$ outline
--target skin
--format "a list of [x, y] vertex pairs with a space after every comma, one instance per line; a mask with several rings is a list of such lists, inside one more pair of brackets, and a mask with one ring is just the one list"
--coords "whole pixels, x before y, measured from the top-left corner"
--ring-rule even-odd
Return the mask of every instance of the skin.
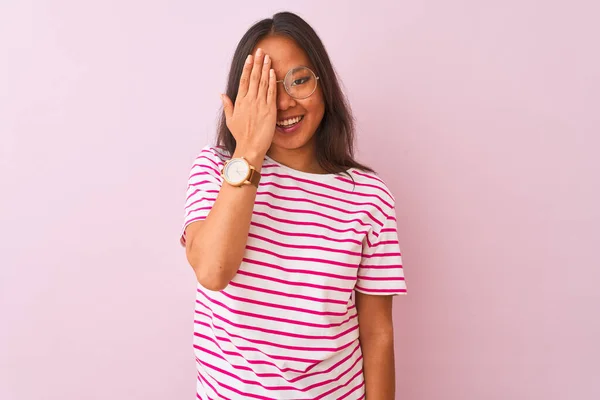
[[[277, 115], [277, 121], [293, 116], [304, 115], [300, 130], [290, 135], [275, 131], [271, 145], [267, 153], [269, 157], [289, 167], [299, 170], [312, 173], [324, 173], [316, 159], [316, 143], [314, 135], [324, 115], [325, 107], [321, 86], [317, 85], [316, 91], [309, 97], [305, 99], [295, 99], [288, 95], [282, 83], [278, 83], [276, 99]], [[275, 70], [276, 80], [282, 80], [290, 69], [300, 66], [306, 66], [315, 70], [306, 53], [290, 38], [279, 36], [269, 36], [258, 42], [256, 48], [261, 48], [271, 58], [271, 67]]]
[[[306, 66], [315, 70], [306, 53], [291, 39], [279, 36], [268, 36], [258, 43], [243, 71], [235, 105], [226, 95], [222, 97], [228, 127], [236, 139], [237, 145], [234, 157], [246, 157], [259, 171], [265, 154], [288, 167], [310, 173], [325, 173], [317, 163], [315, 133], [324, 115], [325, 105], [320, 84], [312, 95], [305, 99], [295, 99], [289, 96], [281, 83], [274, 82], [283, 79], [289, 69], [299, 66]], [[256, 189], [250, 185], [237, 189], [224, 184], [207, 219], [190, 224], [187, 229], [187, 252], [188, 260], [201, 284], [211, 290], [223, 290], [236, 273], [243, 255], [251, 218]], [[392, 309], [392, 297], [367, 295], [355, 292], [359, 326], [359, 338], [362, 351], [367, 400], [393, 400], [395, 395], [395, 378]], [[275, 130], [275, 122], [298, 115], [305, 116], [300, 129], [290, 135]]]
[[392, 296], [379, 296], [363, 294], [355, 291], [359, 325], [359, 337], [363, 358], [363, 371], [365, 379], [366, 393], [366, 400], [395, 400], [395, 373], [394, 350], [394, 338], [392, 318]]

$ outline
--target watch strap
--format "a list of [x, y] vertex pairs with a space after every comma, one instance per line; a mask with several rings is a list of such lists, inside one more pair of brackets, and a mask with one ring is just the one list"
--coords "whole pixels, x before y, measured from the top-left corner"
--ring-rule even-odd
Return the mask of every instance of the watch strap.
[[258, 188], [261, 177], [261, 174], [253, 168], [251, 168], [251, 170], [250, 175], [248, 179], [249, 183], [253, 185]]

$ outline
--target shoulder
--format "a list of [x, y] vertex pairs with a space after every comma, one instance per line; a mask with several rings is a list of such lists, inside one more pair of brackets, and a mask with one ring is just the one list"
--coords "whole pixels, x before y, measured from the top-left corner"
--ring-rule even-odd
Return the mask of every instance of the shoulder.
[[367, 171], [353, 167], [349, 172], [354, 181], [355, 189], [358, 192], [364, 193], [370, 197], [377, 199], [389, 208], [394, 208], [395, 204], [395, 197], [387, 184], [381, 176], [376, 172]]
[[229, 159], [227, 150], [224, 148], [212, 145], [206, 145], [199, 151], [193, 161], [190, 173], [190, 179], [200, 179], [201, 176], [204, 179], [209, 179], [213, 178], [220, 182], [221, 180], [221, 171], [226, 161]]
[[203, 166], [222, 167], [225, 162], [230, 158], [228, 151], [223, 147], [216, 146], [208, 144], [203, 147], [197, 154], [194, 160], [194, 166]]

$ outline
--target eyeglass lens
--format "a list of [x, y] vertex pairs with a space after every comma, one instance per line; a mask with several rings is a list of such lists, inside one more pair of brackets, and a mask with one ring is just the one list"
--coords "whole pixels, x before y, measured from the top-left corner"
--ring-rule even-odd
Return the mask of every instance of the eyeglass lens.
[[316, 76], [312, 70], [306, 67], [299, 67], [289, 71], [284, 80], [284, 84], [287, 91], [292, 97], [302, 99], [310, 96], [315, 91], [317, 82]]

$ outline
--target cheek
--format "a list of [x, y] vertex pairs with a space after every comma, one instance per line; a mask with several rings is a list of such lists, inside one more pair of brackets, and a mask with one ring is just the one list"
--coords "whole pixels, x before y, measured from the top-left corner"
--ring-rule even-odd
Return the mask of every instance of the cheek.
[[321, 95], [317, 96], [311, 96], [310, 98], [306, 99], [303, 105], [305, 109], [309, 112], [312, 118], [315, 125], [319, 124], [324, 114], [325, 106]]

